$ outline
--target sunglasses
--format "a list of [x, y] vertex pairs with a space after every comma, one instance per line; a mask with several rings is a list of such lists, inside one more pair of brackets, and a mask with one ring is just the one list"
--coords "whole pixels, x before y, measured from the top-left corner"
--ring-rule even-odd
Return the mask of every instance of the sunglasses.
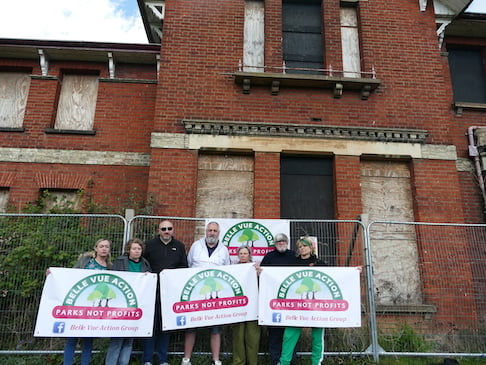
[[164, 232], [168, 230], [168, 231], [172, 231], [173, 229], [173, 227], [163, 227], [159, 228], [159, 230], [164, 231]]

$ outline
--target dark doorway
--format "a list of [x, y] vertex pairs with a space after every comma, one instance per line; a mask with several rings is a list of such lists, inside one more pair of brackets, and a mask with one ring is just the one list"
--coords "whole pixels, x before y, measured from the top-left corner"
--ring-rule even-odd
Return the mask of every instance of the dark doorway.
[[291, 222], [291, 247], [294, 248], [296, 240], [305, 235], [316, 236], [320, 243], [325, 242], [325, 245], [319, 245], [319, 257], [325, 257], [328, 262], [330, 257], [334, 257], [335, 245], [335, 224], [331, 222], [316, 222], [311, 220], [334, 220], [334, 198], [333, 159], [320, 157], [281, 156], [281, 219], [305, 220]]

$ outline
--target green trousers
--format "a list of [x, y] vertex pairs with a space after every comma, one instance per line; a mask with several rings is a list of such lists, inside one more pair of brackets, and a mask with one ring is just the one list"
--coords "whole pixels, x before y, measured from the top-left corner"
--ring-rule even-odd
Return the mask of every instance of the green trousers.
[[258, 365], [258, 356], [260, 337], [261, 332], [257, 321], [249, 321], [236, 324], [232, 326], [233, 332], [233, 365]]
[[[294, 327], [286, 327], [284, 333], [281, 356], [280, 361], [280, 365], [290, 365], [294, 351], [294, 350], [302, 332], [302, 328]], [[312, 328], [312, 352], [311, 361], [312, 365], [320, 365], [324, 358], [323, 354], [324, 350], [324, 328]]]

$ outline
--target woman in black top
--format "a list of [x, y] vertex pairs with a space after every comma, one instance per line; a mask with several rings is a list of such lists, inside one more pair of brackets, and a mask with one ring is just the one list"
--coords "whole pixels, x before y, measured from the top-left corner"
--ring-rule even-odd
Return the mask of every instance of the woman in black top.
[[[326, 263], [318, 258], [315, 253], [315, 249], [311, 240], [308, 236], [296, 241], [297, 251], [296, 264], [293, 266], [328, 266]], [[299, 327], [286, 327], [284, 332], [281, 357], [280, 358], [280, 365], [289, 365], [291, 364], [295, 348], [303, 329]], [[312, 365], [320, 365], [323, 359], [324, 345], [324, 328], [316, 328], [312, 327], [312, 355], [311, 357]]]

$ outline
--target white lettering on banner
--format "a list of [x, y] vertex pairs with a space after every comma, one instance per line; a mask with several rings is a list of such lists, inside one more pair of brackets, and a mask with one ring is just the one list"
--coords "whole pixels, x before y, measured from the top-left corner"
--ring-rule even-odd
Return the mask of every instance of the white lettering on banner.
[[[39, 306], [34, 336], [39, 337], [94, 337], [147, 337], [152, 335], [157, 275], [150, 273], [139, 273], [116, 271], [101, 272], [93, 270], [58, 268], [49, 268], [50, 272], [46, 279]], [[93, 303], [104, 303], [101, 307]]]
[[[209, 269], [190, 268], [164, 271], [160, 274], [161, 284], [165, 289], [161, 294], [162, 311], [164, 318], [164, 330], [173, 330], [240, 322], [258, 319], [261, 325], [312, 327], [357, 327], [361, 326], [359, 271], [355, 268], [317, 267], [309, 268], [305, 267], [264, 267], [261, 274], [259, 291], [255, 269], [252, 264], [241, 264]], [[211, 296], [207, 294], [208, 290], [205, 286], [212, 290]], [[245, 294], [230, 296], [233, 292]], [[220, 287], [213, 286], [215, 280]], [[200, 299], [205, 296], [210, 298]]]
[[361, 327], [361, 292], [359, 282], [360, 272], [358, 268], [318, 267], [309, 268], [299, 267], [287, 268], [275, 267], [264, 267], [260, 276], [259, 307], [259, 325], [284, 326], [315, 327]]
[[242, 293], [240, 283], [235, 280], [232, 276], [222, 271], [219, 271], [217, 277], [222, 279], [226, 281], [231, 287], [234, 291], [235, 296], [236, 295], [240, 295]]
[[111, 276], [105, 275], [95, 275], [97, 276], [92, 276], [88, 279], [90, 280], [92, 284], [103, 282], [109, 283], [110, 277]]
[[221, 266], [217, 268], [194, 268], [171, 270], [165, 270], [160, 274], [161, 286], [165, 288], [161, 296], [162, 311], [164, 316], [163, 329], [168, 330], [189, 328], [203, 326], [234, 323], [244, 321], [257, 319], [258, 289], [257, 276], [253, 264]]
[[240, 307], [247, 305], [249, 301], [248, 297], [244, 296], [237, 296], [239, 297], [221, 298], [193, 301], [184, 302], [180, 302], [174, 303], [172, 308], [175, 313], [179, 313], [201, 311], [218, 309], [219, 310], [226, 308]]

